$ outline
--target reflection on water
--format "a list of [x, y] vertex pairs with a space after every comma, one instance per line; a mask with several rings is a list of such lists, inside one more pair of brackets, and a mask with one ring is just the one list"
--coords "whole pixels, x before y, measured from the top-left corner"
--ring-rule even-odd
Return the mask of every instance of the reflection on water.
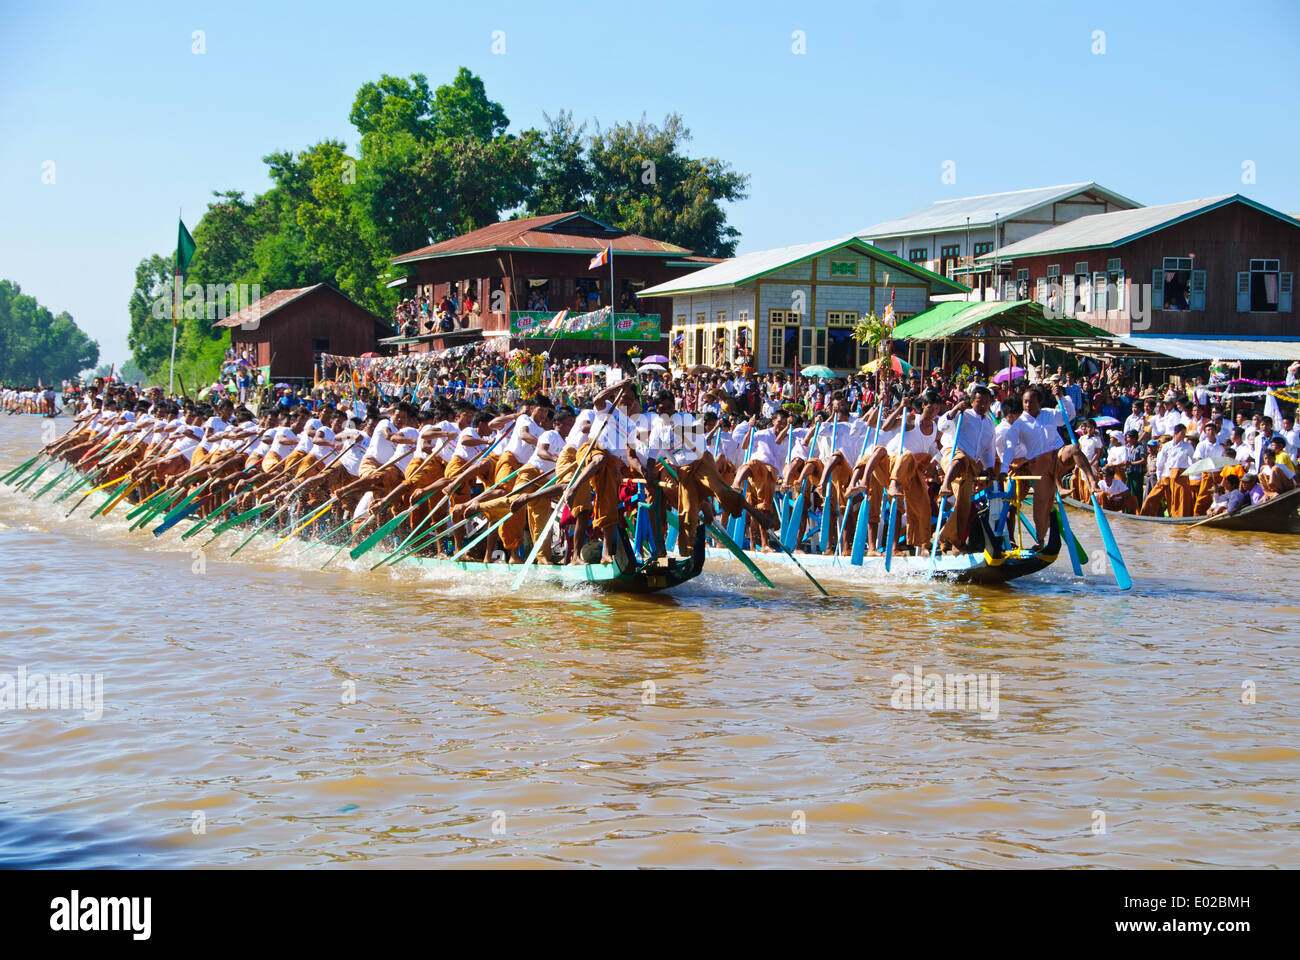
[[[336, 562], [321, 571], [329, 550], [258, 542], [227, 562], [234, 535], [195, 558], [193, 541], [126, 532], [125, 510], [96, 519], [0, 490], [0, 669], [104, 674], [104, 718], [88, 723], [78, 711], [10, 710], [0, 714], [5, 789], [0, 804], [0, 863], [15, 865], [308, 865], [365, 862], [387, 865], [1010, 866], [1300, 866], [1291, 821], [1300, 796], [1295, 647], [1295, 538], [1192, 530], [1118, 531], [1136, 586], [1122, 595], [1100, 574], [1077, 583], [1065, 564], [1003, 589], [857, 579], [852, 571], [816, 571], [834, 597], [822, 600], [799, 574], [774, 567], [775, 592], [755, 585], [737, 565], [721, 563], [675, 593], [641, 599], [531, 584], [513, 595], [507, 585]], [[893, 710], [891, 677], [920, 668], [924, 673], [997, 675], [1001, 697], [996, 721], [970, 710]], [[38, 442], [36, 418], [0, 430], [0, 468], [20, 461]], [[1082, 515], [1076, 531], [1089, 549], [1097, 536]]]

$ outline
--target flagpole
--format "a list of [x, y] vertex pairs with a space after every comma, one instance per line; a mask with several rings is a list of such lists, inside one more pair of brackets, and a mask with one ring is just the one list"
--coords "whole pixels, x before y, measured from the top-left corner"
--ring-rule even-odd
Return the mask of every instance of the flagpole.
[[[180, 294], [180, 267], [179, 260], [181, 253], [178, 235], [178, 243], [174, 263], [174, 285], [172, 303], [172, 312], [173, 324], [169, 376], [169, 396], [174, 395], [175, 379], [174, 363], [177, 337], [177, 304]], [[183, 219], [183, 207], [178, 207], [178, 221]]]
[[617, 359], [616, 336], [616, 322], [614, 318], [615, 307], [614, 278], [614, 256], [612, 248], [612, 242], [609, 242], [609, 253], [610, 281], [610, 311], [612, 359], [615, 367], [618, 366]]

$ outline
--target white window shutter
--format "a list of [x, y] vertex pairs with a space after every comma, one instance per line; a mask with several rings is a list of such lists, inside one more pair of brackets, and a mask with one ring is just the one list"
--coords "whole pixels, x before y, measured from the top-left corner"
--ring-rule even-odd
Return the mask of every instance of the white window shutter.
[[1164, 273], [1163, 269], [1157, 268], [1152, 271], [1152, 276], [1150, 306], [1150, 310], [1162, 310], [1164, 302], [1163, 290], [1164, 282]]
[[1237, 283], [1236, 292], [1237, 312], [1250, 312], [1250, 273], [1246, 271], [1237, 272]]
[[1293, 308], [1293, 277], [1292, 273], [1281, 273], [1279, 277], [1279, 293], [1278, 312], [1290, 312]]
[[1127, 303], [1125, 274], [1123, 269], [1119, 269], [1117, 273], [1117, 298], [1116, 309], [1123, 311], [1126, 307]]
[[1094, 274], [1094, 295], [1093, 310], [1100, 314], [1104, 314], [1108, 308], [1107, 299], [1107, 275], [1103, 272], [1098, 272]]
[[1206, 270], [1193, 270], [1191, 276], [1189, 303], [1189, 310], [1205, 311], [1206, 293]]
[[1075, 311], [1075, 298], [1076, 294], [1075, 285], [1075, 277], [1072, 275], [1065, 275], [1063, 282], [1063, 301], [1061, 305], [1063, 315], [1074, 315]]

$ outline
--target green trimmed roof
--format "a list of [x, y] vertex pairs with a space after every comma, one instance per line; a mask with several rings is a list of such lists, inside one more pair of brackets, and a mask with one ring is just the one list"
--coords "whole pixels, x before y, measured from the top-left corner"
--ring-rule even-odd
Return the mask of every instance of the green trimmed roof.
[[1106, 332], [1081, 321], [1069, 317], [1051, 318], [1044, 317], [1042, 305], [1032, 300], [990, 302], [945, 301], [922, 313], [913, 316], [896, 327], [893, 336], [895, 340], [928, 341], [941, 340], [957, 336], [971, 328], [992, 322], [1004, 333], [1027, 338], [1042, 337], [1066, 337], [1089, 338], [1109, 336]]
[[960, 293], [969, 292], [970, 288], [889, 253], [855, 237], [837, 239], [751, 253], [728, 260], [639, 292], [638, 297], [658, 297], [740, 287], [772, 272], [842, 249], [847, 249], [877, 260], [902, 272], [931, 282], [931, 292]]

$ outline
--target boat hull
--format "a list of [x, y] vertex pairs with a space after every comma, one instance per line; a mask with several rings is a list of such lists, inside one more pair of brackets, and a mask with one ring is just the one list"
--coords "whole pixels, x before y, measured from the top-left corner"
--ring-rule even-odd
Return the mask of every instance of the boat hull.
[[[1107, 517], [1144, 524], [1171, 527], [1185, 527], [1196, 526], [1200, 529], [1235, 530], [1300, 535], [1300, 487], [1267, 501], [1241, 509], [1233, 513], [1209, 518], [1202, 516], [1184, 518], [1164, 517], [1151, 517], [1106, 510]], [[1062, 498], [1066, 504], [1077, 509], [1092, 512], [1092, 505], [1069, 498]]]
[[[706, 554], [703, 548], [703, 527], [697, 538], [697, 548], [692, 557], [641, 561], [636, 558], [626, 535], [620, 532], [619, 546], [612, 563], [557, 565], [537, 563], [530, 568], [529, 578], [569, 586], [589, 585], [610, 592], [645, 594], [671, 589], [697, 577], [702, 570]], [[397, 565], [412, 565], [433, 571], [457, 571], [472, 575], [513, 580], [523, 567], [519, 564], [461, 561], [424, 557], [410, 557]]]

